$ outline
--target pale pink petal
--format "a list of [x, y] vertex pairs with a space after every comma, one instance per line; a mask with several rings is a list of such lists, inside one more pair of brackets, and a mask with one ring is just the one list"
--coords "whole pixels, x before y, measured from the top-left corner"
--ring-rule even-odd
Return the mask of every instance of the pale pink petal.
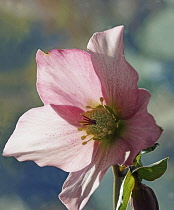
[[95, 71], [99, 78], [102, 85], [102, 89], [103, 95], [106, 101], [106, 104], [114, 108], [118, 116], [123, 119], [127, 118], [131, 116], [137, 112], [139, 108], [139, 104], [137, 103], [139, 95], [138, 86], [137, 88], [138, 75], [132, 66], [125, 60], [124, 55], [124, 50], [123, 35], [124, 27], [120, 26], [103, 32], [95, 33], [90, 40], [87, 47], [91, 56], [92, 61]]
[[61, 194], [59, 196], [60, 200], [64, 203], [68, 210], [81, 210], [86, 204], [90, 197], [97, 188], [99, 186], [100, 182], [107, 170], [101, 171], [99, 167], [96, 165], [92, 165], [88, 166], [82, 170], [77, 172], [70, 173], [68, 177], [64, 183]]
[[80, 171], [71, 173], [70, 174], [65, 182], [63, 186], [62, 191], [59, 197], [61, 200], [69, 210], [81, 210], [85, 205], [89, 199], [92, 194], [96, 189], [99, 185], [102, 178], [110, 166], [118, 164], [124, 164], [127, 159], [130, 153], [128, 149], [130, 144], [121, 139], [117, 139], [116, 142], [111, 145], [106, 144], [102, 144], [98, 145], [98, 149], [96, 155], [92, 161], [90, 165]]
[[[53, 106], [47, 105], [43, 107], [35, 108], [30, 110], [20, 117], [14, 132], [8, 141], [5, 147], [3, 154], [5, 156], [14, 156], [20, 161], [32, 160], [36, 162], [39, 166], [55, 166], [69, 172], [80, 170], [88, 165], [91, 161], [93, 155], [96, 155], [93, 150], [94, 146], [94, 142], [90, 141], [87, 145], [82, 145], [81, 134], [74, 125], [76, 125], [78, 120], [80, 119], [80, 113], [83, 111], [78, 108], [74, 107], [66, 107], [66, 111], [64, 113], [61, 106]], [[71, 115], [66, 116], [65, 120], [58, 115], [65, 116], [65, 113], [70, 113], [71, 111]], [[73, 125], [73, 118], [75, 123], [76, 124]]]
[[102, 171], [98, 171], [96, 167], [94, 166], [89, 170], [86, 169], [86, 168], [80, 171], [71, 173], [69, 175], [63, 186], [63, 188], [62, 192], [59, 196], [60, 199], [68, 209], [69, 210], [81, 210], [86, 204], [90, 197], [99, 185], [101, 180], [106, 172], [108, 170]]
[[114, 142], [113, 140], [113, 143], [107, 143], [103, 141], [102, 140], [100, 144], [98, 147], [95, 161], [98, 162], [98, 167], [101, 169], [99, 170], [104, 170], [109, 167], [118, 164], [123, 165], [127, 160], [129, 157], [131, 149], [132, 149], [130, 143], [121, 138], [116, 138]]
[[162, 129], [158, 126], [157, 125], [153, 117], [147, 111], [147, 106], [150, 98], [150, 94], [147, 90], [141, 89], [139, 89], [141, 98], [140, 99], [142, 106], [140, 109], [132, 118], [125, 121], [126, 127], [125, 131], [122, 136], [132, 147], [131, 153], [128, 160], [127, 160], [126, 164], [130, 165], [135, 157], [141, 150], [151, 146], [154, 145], [160, 136], [162, 132]]
[[101, 86], [100, 82], [93, 68], [92, 62], [89, 54], [84, 51], [75, 49], [69, 50], [71, 49], [61, 50], [56, 49], [52, 50], [47, 54], [39, 50], [37, 53], [36, 58], [38, 69], [37, 88], [40, 96], [44, 104], [69, 105], [76, 106], [83, 109], [88, 105], [98, 105], [100, 96], [102, 98]]

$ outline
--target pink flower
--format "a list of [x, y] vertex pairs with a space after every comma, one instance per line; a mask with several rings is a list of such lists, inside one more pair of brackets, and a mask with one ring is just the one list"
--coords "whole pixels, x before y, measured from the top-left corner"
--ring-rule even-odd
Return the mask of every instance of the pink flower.
[[153, 145], [157, 140], [161, 134], [161, 130], [156, 124], [153, 118], [147, 111], [147, 106], [149, 101], [150, 95], [148, 91], [137, 87], [138, 75], [134, 68], [124, 59], [123, 33], [124, 27], [120, 26], [106, 31], [94, 34], [88, 44], [89, 54], [84, 51], [75, 49], [53, 50], [46, 54], [39, 50], [36, 56], [36, 60], [38, 65], [37, 84], [37, 89], [44, 106], [38, 108], [34, 108], [25, 113], [19, 120], [14, 132], [6, 144], [3, 155], [6, 156], [13, 156], [20, 161], [32, 160], [40, 166], [54, 166], [62, 169], [70, 173], [63, 186], [61, 194], [59, 196], [68, 209], [73, 210], [82, 209], [91, 195], [98, 186], [102, 178], [110, 166], [118, 164], [124, 164], [128, 165], [132, 164], [134, 158], [139, 151]]

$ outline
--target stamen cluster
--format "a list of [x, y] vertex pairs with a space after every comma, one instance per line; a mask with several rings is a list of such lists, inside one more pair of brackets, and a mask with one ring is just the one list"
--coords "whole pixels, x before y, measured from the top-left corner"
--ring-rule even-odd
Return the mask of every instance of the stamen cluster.
[[97, 141], [104, 140], [111, 140], [116, 135], [116, 131], [118, 127], [119, 118], [116, 116], [114, 112], [111, 108], [107, 106], [100, 105], [95, 108], [91, 108], [91, 110], [84, 113], [83, 114], [83, 121], [80, 121], [81, 126], [82, 124], [82, 129], [80, 130], [85, 130], [87, 135], [81, 137], [82, 140], [86, 139], [87, 136], [91, 136], [92, 135], [93, 137], [86, 141], [81, 144], [85, 144], [89, 141], [93, 139], [94, 140], [99, 140]]

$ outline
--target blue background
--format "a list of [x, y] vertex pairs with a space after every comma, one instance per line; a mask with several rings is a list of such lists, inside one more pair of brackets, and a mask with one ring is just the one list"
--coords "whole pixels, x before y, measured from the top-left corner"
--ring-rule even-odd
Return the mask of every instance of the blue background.
[[[146, 184], [154, 189], [160, 204], [160, 209], [165, 209], [172, 210], [174, 205], [174, 152], [173, 154], [174, 143], [173, 139], [174, 111], [173, 107], [174, 99], [174, 0], [95, 0], [91, 1], [81, 0], [29, 0], [25, 1], [17, 0], [0, 0], [0, 152], [2, 153], [4, 146], [12, 132], [19, 117], [28, 109], [42, 105], [35, 86], [36, 78], [36, 74], [35, 53], [39, 48], [46, 52], [54, 48], [77, 48], [86, 50], [86, 46], [93, 33], [97, 31], [102, 31], [113, 27], [117, 25], [125, 25], [124, 41], [125, 41], [125, 57], [138, 72], [140, 76], [139, 87], [146, 88], [151, 91], [152, 95], [149, 107], [149, 112], [153, 114], [158, 124], [163, 127], [164, 131], [159, 140], [160, 146], [152, 153], [143, 157], [144, 164], [150, 164], [163, 158], [169, 156], [169, 166], [165, 175], [160, 179]], [[18, 162], [13, 157], [7, 158], [0, 156], [0, 210], [52, 210], [57, 209], [62, 210], [66, 209], [60, 202], [57, 197], [61, 190], [62, 185], [68, 174], [59, 169], [51, 167], [45, 167], [41, 168], [32, 162]], [[100, 185], [87, 204], [84, 210], [101, 210], [112, 209], [112, 172], [109, 170]]]

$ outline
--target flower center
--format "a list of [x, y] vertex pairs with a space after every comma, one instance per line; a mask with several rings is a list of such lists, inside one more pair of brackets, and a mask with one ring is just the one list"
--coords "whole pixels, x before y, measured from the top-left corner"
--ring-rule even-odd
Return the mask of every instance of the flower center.
[[82, 136], [81, 139], [83, 140], [92, 135], [92, 138], [91, 138], [81, 144], [86, 144], [88, 141], [93, 140], [99, 140], [97, 141], [106, 140], [112, 140], [116, 136], [117, 130], [119, 126], [119, 119], [111, 108], [107, 106], [100, 105], [95, 108], [91, 108], [91, 110], [86, 112], [82, 114], [83, 118], [83, 120], [79, 122], [82, 126], [79, 130], [85, 130], [86, 132], [86, 136]]

